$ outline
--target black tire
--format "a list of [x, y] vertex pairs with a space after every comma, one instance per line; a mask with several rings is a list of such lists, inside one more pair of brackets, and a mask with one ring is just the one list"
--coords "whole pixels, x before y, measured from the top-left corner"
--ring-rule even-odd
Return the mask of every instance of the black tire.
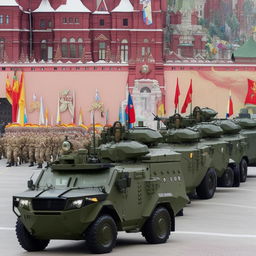
[[16, 234], [18, 241], [22, 248], [29, 252], [37, 251], [41, 251], [45, 249], [49, 243], [50, 240], [40, 240], [34, 237], [29, 233], [19, 218], [16, 223]]
[[232, 168], [231, 167], [227, 167], [227, 168], [223, 174], [219, 179], [218, 177], [218, 181], [217, 183], [219, 187], [232, 187], [234, 183], [234, 172]]
[[248, 167], [247, 162], [245, 159], [242, 159], [239, 166], [240, 170], [240, 182], [246, 182], [247, 176]]
[[107, 215], [101, 215], [90, 225], [86, 232], [85, 239], [86, 237], [86, 242], [89, 250], [93, 253], [101, 254], [104, 253], [110, 253], [115, 246], [117, 237], [117, 229], [116, 224], [114, 220], [111, 216]]
[[217, 177], [216, 172], [214, 168], [209, 168], [204, 178], [201, 183], [196, 189], [197, 194], [200, 199], [209, 199], [213, 197], [216, 190], [217, 182]]
[[232, 168], [234, 172], [234, 180], [233, 187], [239, 187], [240, 185], [240, 171], [238, 165], [234, 164], [236, 165], [232, 166]]
[[142, 234], [145, 238], [148, 243], [153, 244], [165, 243], [168, 239], [170, 235], [171, 231], [171, 218], [169, 213], [167, 209], [163, 207], [157, 207], [153, 212], [150, 217], [145, 223], [142, 229]]

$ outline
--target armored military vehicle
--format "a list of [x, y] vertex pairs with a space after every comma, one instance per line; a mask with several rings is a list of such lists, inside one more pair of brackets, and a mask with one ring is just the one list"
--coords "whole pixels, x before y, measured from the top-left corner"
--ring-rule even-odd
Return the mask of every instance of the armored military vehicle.
[[229, 143], [229, 151], [230, 159], [232, 159], [236, 164], [233, 169], [234, 171], [234, 185], [239, 187], [240, 183], [240, 182], [244, 182], [246, 181], [247, 173], [247, 160], [246, 162], [247, 156], [246, 157], [247, 151], [247, 146], [245, 138], [242, 134], [240, 134], [241, 127], [237, 124], [235, 124], [232, 120], [228, 120], [227, 119], [223, 120], [218, 120], [212, 121], [216, 124], [220, 126], [223, 130], [224, 134], [223, 133], [222, 139]]
[[216, 124], [202, 122], [193, 127], [200, 132], [202, 139], [199, 141], [203, 144], [210, 146], [212, 153], [212, 161], [211, 166], [215, 169], [218, 179], [217, 185], [223, 187], [231, 187], [234, 185], [235, 173], [234, 169], [236, 165], [234, 161], [230, 159], [229, 149], [229, 145], [226, 141], [221, 138], [223, 131], [220, 126], [214, 125]]
[[[173, 129], [161, 130], [161, 135], [159, 131], [152, 130], [146, 127], [136, 127], [129, 130], [126, 136], [130, 139], [146, 144], [151, 148], [168, 149], [179, 153], [182, 155], [181, 164], [181, 169], [184, 176], [187, 194], [192, 194], [196, 190], [198, 196], [203, 199], [208, 199], [214, 196], [217, 182], [216, 170], [211, 166], [212, 160], [212, 152], [210, 147], [204, 144], [200, 143], [200, 136], [199, 132], [189, 128], [179, 129]], [[176, 125], [179, 125], [178, 118]], [[154, 138], [151, 141], [147, 138]], [[162, 140], [162, 144], [158, 142]]]
[[232, 120], [236, 123], [242, 128], [240, 132], [245, 138], [246, 146], [246, 151], [245, 156], [240, 164], [240, 169], [244, 171], [241, 172], [241, 182], [245, 182], [246, 181], [247, 173], [247, 166], [255, 166], [256, 162], [255, 146], [256, 144], [256, 121], [255, 119], [243, 118], [236, 118]]
[[16, 235], [21, 246], [28, 251], [39, 251], [45, 249], [51, 239], [66, 239], [85, 240], [90, 251], [94, 253], [106, 253], [111, 251], [115, 245], [118, 231], [135, 232], [141, 232], [149, 244], [166, 243], [171, 231], [175, 231], [175, 215], [182, 210], [188, 201], [185, 190], [184, 180], [181, 168], [181, 155], [168, 149], [155, 148], [151, 150], [145, 145], [135, 141], [125, 141], [121, 140], [122, 129], [120, 123], [116, 123], [114, 129], [114, 141], [101, 145], [95, 154], [88, 154], [85, 149], [81, 149], [76, 152], [72, 152], [72, 144], [67, 140], [62, 144], [63, 155], [47, 168], [42, 170], [36, 181], [28, 180], [28, 190], [13, 197], [13, 210], [18, 218], [16, 225]]

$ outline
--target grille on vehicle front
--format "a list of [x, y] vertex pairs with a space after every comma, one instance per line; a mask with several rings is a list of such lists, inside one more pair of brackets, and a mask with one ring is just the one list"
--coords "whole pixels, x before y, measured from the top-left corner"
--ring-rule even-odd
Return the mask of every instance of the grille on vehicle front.
[[41, 199], [37, 198], [32, 200], [32, 204], [33, 210], [39, 211], [37, 210], [52, 211], [59, 211], [64, 210], [66, 204], [66, 200], [64, 199]]

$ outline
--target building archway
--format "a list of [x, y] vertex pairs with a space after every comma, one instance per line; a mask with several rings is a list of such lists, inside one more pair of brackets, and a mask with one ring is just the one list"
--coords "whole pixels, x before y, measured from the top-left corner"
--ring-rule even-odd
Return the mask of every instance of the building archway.
[[11, 123], [12, 121], [12, 107], [8, 100], [5, 98], [0, 98], [0, 124], [6, 123], [4, 122]]
[[157, 114], [157, 106], [158, 102], [162, 99], [162, 93], [157, 80], [143, 79], [139, 80], [135, 80], [135, 85], [132, 93], [134, 106], [135, 107], [136, 115], [136, 121], [143, 121], [145, 126], [147, 126], [156, 129], [157, 127], [157, 122], [154, 121], [154, 115], [152, 114]]

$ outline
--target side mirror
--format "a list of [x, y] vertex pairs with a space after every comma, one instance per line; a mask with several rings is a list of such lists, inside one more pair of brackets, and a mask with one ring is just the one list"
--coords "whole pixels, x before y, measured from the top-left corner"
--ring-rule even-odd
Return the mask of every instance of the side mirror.
[[35, 186], [32, 179], [31, 179], [27, 181], [27, 186], [30, 190], [34, 190], [35, 188]]

